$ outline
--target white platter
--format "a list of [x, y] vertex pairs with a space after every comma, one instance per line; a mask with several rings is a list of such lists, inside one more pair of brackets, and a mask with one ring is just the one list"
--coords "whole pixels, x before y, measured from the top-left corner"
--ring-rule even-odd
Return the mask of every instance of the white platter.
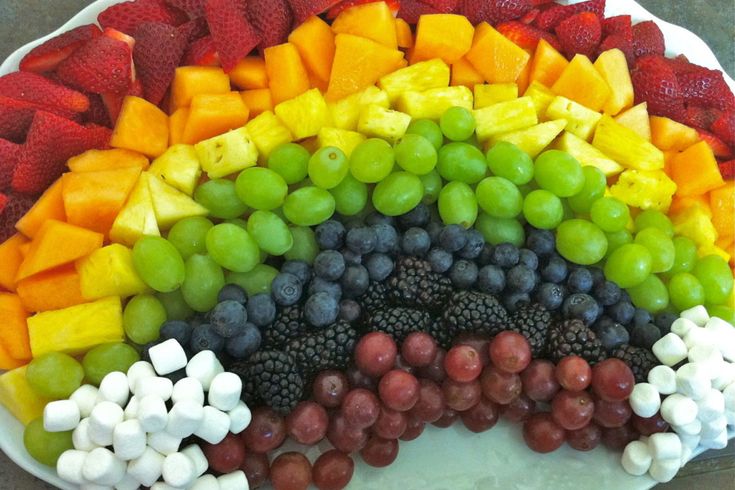
[[[601, 447], [586, 453], [575, 451], [566, 445], [551, 454], [540, 455], [528, 449], [522, 439], [520, 426], [501, 420], [491, 431], [481, 434], [472, 434], [459, 423], [448, 429], [438, 429], [430, 425], [415, 442], [401, 442], [398, 460], [388, 468], [376, 469], [359, 462], [350, 488], [365, 490], [487, 490], [496, 488], [526, 490], [545, 488], [551, 489], [642, 490], [652, 487], [657, 483], [647, 476], [633, 477], [624, 472], [619, 462], [620, 454]], [[634, 21], [653, 20], [660, 26], [666, 39], [667, 55], [685, 54], [692, 62], [724, 72], [715, 55], [703, 40], [684, 28], [668, 23], [654, 16], [633, 0], [608, 0], [606, 15], [630, 14]], [[79, 488], [60, 480], [54, 470], [38, 463], [28, 454], [23, 445], [23, 427], [4, 407], [0, 406], [0, 449], [22, 468], [41, 479], [62, 489], [75, 490]], [[97, 15], [107, 7], [123, 0], [97, 0], [81, 11], [55, 32], [25, 45], [9, 56], [0, 66], [0, 75], [15, 71], [24, 55], [46, 40], [74, 27], [95, 22]], [[725, 81], [735, 91], [735, 81], [725, 73]], [[568, 0], [561, 3], [575, 3], [580, 0]], [[695, 455], [705, 451], [699, 447]], [[735, 437], [735, 432], [730, 432], [730, 438]]]

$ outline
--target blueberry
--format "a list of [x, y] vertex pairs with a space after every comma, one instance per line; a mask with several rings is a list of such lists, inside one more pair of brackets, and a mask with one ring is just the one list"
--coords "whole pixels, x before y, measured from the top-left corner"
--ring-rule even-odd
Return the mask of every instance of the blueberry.
[[247, 312], [245, 306], [233, 300], [227, 300], [217, 304], [210, 313], [210, 323], [217, 334], [223, 337], [228, 338], [240, 334], [247, 320]]
[[377, 232], [371, 227], [360, 226], [352, 229], [347, 232], [346, 239], [346, 244], [348, 248], [361, 255], [367, 254], [371, 252], [375, 249], [377, 241]]
[[458, 255], [463, 258], [474, 260], [482, 253], [485, 242], [483, 235], [477, 229], [471, 229], [467, 231], [467, 242], [463, 248], [458, 251]]
[[661, 332], [657, 326], [652, 323], [646, 323], [648, 324], [634, 326], [630, 333], [630, 341], [631, 345], [648, 349], [651, 349], [654, 343], [661, 338]]
[[380, 253], [374, 253], [369, 256], [365, 262], [365, 266], [368, 271], [370, 279], [376, 281], [384, 281], [393, 271], [394, 267], [394, 263], [390, 256]]
[[399, 241], [398, 238], [398, 234], [395, 228], [389, 224], [379, 223], [371, 226], [376, 236], [375, 251], [382, 253], [391, 253], [397, 250]]
[[546, 281], [554, 283], [562, 283], [566, 278], [568, 273], [567, 262], [561, 257], [557, 255], [551, 255], [548, 259], [546, 263], [541, 270], [541, 277]]
[[492, 257], [494, 253], [494, 246], [488, 243], [485, 243], [477, 259], [478, 264], [482, 266], [487, 265], [492, 263]]
[[176, 320], [170, 320], [163, 323], [160, 329], [160, 339], [165, 340], [173, 339], [183, 346], [187, 346], [190, 341], [193, 327], [188, 322]]
[[351, 299], [345, 299], [340, 302], [339, 307], [339, 318], [345, 321], [349, 322], [353, 322], [358, 320], [361, 314], [361, 308], [359, 303]]
[[539, 262], [537, 254], [529, 249], [524, 248], [519, 250], [519, 263], [527, 267], [532, 270], [536, 270], [538, 268]]
[[534, 289], [536, 285], [536, 278], [533, 270], [523, 265], [519, 264], [509, 269], [506, 275], [506, 281], [507, 285], [513, 292], [528, 293]]
[[345, 248], [340, 251], [344, 259], [346, 265], [360, 265], [362, 262], [362, 255], [359, 254], [348, 248]]
[[309, 297], [304, 304], [304, 318], [310, 324], [315, 327], [324, 327], [334, 322], [337, 318], [339, 311], [339, 303], [334, 297], [324, 292], [319, 292]]
[[432, 248], [427, 255], [427, 259], [431, 266], [433, 271], [440, 273], [446, 272], [453, 265], [453, 255], [442, 248]]
[[266, 293], [260, 293], [250, 297], [246, 306], [248, 321], [259, 327], [265, 327], [274, 321], [276, 314], [276, 306], [270, 294]]
[[426, 204], [420, 203], [413, 209], [397, 218], [398, 224], [402, 229], [406, 230], [415, 227], [425, 227], [431, 219], [431, 213], [429, 208]]
[[577, 267], [571, 271], [571, 272], [568, 276], [566, 285], [571, 293], [587, 293], [593, 288], [593, 275], [587, 268], [581, 267]]
[[192, 329], [197, 327], [203, 324], [208, 323], [208, 320], [206, 319], [204, 314], [197, 314], [193, 316], [188, 320], [188, 321]]
[[603, 348], [608, 351], [620, 346], [620, 345], [629, 343], [630, 339], [629, 334], [625, 327], [611, 319], [610, 317], [602, 317], [593, 325], [592, 329], [602, 344]]
[[605, 280], [594, 287], [594, 296], [602, 306], [610, 306], [616, 304], [620, 299], [620, 294], [621, 290], [619, 286], [613, 282]]
[[160, 339], [140, 346], [140, 356], [142, 361], [151, 362], [150, 356], [149, 352], [151, 348], [161, 343]]
[[526, 243], [527, 248], [531, 250], [539, 256], [543, 257], [555, 252], [555, 238], [553, 232], [546, 230], [533, 229], [527, 234]]
[[225, 341], [223, 337], [217, 334], [213, 327], [208, 324], [202, 324], [193, 330], [191, 337], [190, 346], [191, 350], [195, 354], [201, 351], [210, 350], [216, 354], [222, 351]]
[[653, 317], [650, 312], [644, 309], [640, 308], [636, 308], [632, 321], [634, 326], [640, 326], [648, 324], [653, 322]]
[[443, 229], [443, 227], [441, 223], [437, 221], [431, 221], [425, 228], [430, 238], [432, 245], [436, 245], [438, 242], [440, 234]]
[[431, 245], [431, 241], [428, 232], [422, 228], [412, 227], [407, 230], [403, 235], [401, 239], [401, 248], [404, 254], [415, 256], [422, 256], [427, 253]]
[[349, 233], [350, 230], [363, 227], [365, 226], [364, 222], [358, 217], [342, 217], [342, 222], [345, 227], [346, 233]]
[[321, 252], [314, 258], [313, 269], [315, 275], [329, 281], [337, 281], [342, 275], [346, 267], [344, 257], [340, 252], [332, 250], [326, 250]]
[[243, 360], [248, 358], [259, 349], [262, 341], [260, 330], [253, 323], [247, 323], [242, 333], [234, 337], [227, 339], [225, 347], [226, 352], [235, 359]]
[[566, 298], [562, 306], [562, 311], [565, 317], [571, 319], [577, 319], [582, 320], [588, 326], [594, 323], [600, 314], [601, 308], [592, 296], [582, 293], [574, 293]]
[[446, 250], [453, 253], [462, 249], [467, 243], [467, 230], [463, 227], [457, 224], [449, 224], [439, 233], [439, 245]]
[[636, 309], [630, 302], [620, 299], [622, 300], [613, 305], [607, 307], [606, 312], [614, 321], [623, 325], [627, 325], [633, 320]]
[[336, 220], [330, 219], [318, 225], [315, 229], [315, 238], [319, 247], [324, 250], [338, 250], [343, 246], [346, 232], [344, 225], [340, 222]]
[[597, 286], [605, 282], [606, 278], [602, 269], [598, 267], [593, 266], [588, 268], [592, 276], [593, 280], [593, 286]]
[[302, 286], [308, 283], [311, 277], [311, 266], [307, 263], [303, 261], [299, 260], [291, 260], [283, 263], [283, 264], [280, 270], [281, 273], [287, 273], [292, 274], [297, 277], [300, 282]]
[[496, 295], [500, 293], [505, 289], [506, 281], [505, 273], [502, 268], [492, 265], [485, 265], [478, 271], [477, 289], [483, 292]]
[[231, 300], [236, 301], [242, 304], [245, 304], [247, 300], [247, 295], [243, 288], [235, 284], [227, 284], [218, 292], [218, 303], [227, 300]]
[[394, 218], [389, 216], [384, 215], [376, 211], [369, 214], [365, 219], [365, 224], [372, 226], [383, 224], [393, 227], [395, 223]]
[[530, 303], [531, 301], [530, 296], [526, 293], [521, 293], [517, 292], [515, 293], [511, 293], [504, 295], [503, 300], [503, 304], [508, 312], [512, 313], [516, 311], [521, 307]]
[[337, 282], [328, 281], [319, 277], [315, 277], [309, 285], [307, 295], [312, 296], [320, 292], [328, 294], [338, 300], [342, 297], [342, 286]]
[[670, 332], [672, 323], [679, 317], [675, 313], [669, 312], [660, 312], [655, 317], [655, 324], [660, 330], [662, 335], [665, 335]]
[[566, 296], [566, 288], [562, 285], [549, 282], [541, 284], [535, 295], [536, 301], [550, 311], [556, 310], [561, 307]]
[[478, 277], [478, 270], [477, 266], [474, 262], [462, 259], [455, 262], [449, 270], [449, 277], [455, 287], [462, 289], [469, 289], [474, 285]]
[[302, 293], [302, 283], [296, 275], [289, 273], [279, 273], [273, 280], [271, 286], [273, 297], [276, 303], [283, 306], [288, 306], [297, 303], [301, 297]]
[[341, 280], [343, 291], [346, 296], [353, 298], [359, 296], [365, 292], [369, 285], [369, 275], [367, 269], [360, 265], [352, 265], [347, 267], [345, 272]]
[[518, 248], [512, 244], [508, 243], [502, 243], [494, 247], [491, 263], [506, 269], [515, 266], [520, 261], [520, 256]]

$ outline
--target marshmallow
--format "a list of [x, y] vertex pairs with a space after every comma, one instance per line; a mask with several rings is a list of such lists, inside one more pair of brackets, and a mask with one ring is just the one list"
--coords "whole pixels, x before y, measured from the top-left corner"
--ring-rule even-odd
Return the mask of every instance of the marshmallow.
[[81, 418], [88, 417], [97, 402], [98, 390], [95, 386], [87, 384], [81, 386], [72, 393], [69, 399], [73, 401], [78, 405]]
[[649, 436], [648, 445], [652, 456], [655, 460], [676, 458], [679, 459], [681, 455], [681, 440], [677, 434], [669, 432], [663, 433], [655, 433]]
[[108, 446], [112, 444], [113, 433], [114, 429], [119, 423], [123, 421], [124, 416], [123, 409], [116, 403], [109, 401], [102, 401], [95, 406], [89, 418], [89, 438], [96, 444], [100, 446]]
[[648, 383], [654, 386], [661, 395], [668, 395], [676, 392], [676, 373], [671, 367], [664, 365], [659, 365], [654, 367], [649, 371], [648, 378]]
[[185, 377], [174, 384], [171, 400], [175, 404], [184, 400], [190, 400], [204, 406], [204, 391], [200, 381], [198, 379], [190, 377]]
[[197, 478], [194, 462], [185, 455], [179, 452], [167, 455], [164, 461], [162, 471], [162, 475], [165, 482], [170, 485], [176, 487], [187, 487]]
[[84, 418], [74, 430], [72, 434], [72, 441], [75, 449], [88, 452], [100, 446], [92, 441], [89, 435], [89, 424], [90, 422], [88, 418]]
[[189, 437], [197, 431], [202, 424], [204, 416], [204, 410], [202, 405], [190, 400], [183, 400], [173, 405], [168, 415], [168, 421], [166, 427], [166, 431], [173, 436], [181, 438]]
[[154, 346], [149, 349], [149, 355], [152, 364], [156, 372], [160, 375], [166, 375], [183, 368], [187, 365], [187, 357], [185, 351], [176, 339], [170, 339]]
[[186, 367], [186, 372], [187, 376], [198, 379], [202, 385], [205, 392], [209, 390], [211, 382], [217, 374], [224, 372], [223, 366], [212, 351], [206, 350], [198, 353], [192, 357]]
[[222, 441], [229, 431], [230, 423], [230, 419], [227, 414], [211, 406], [207, 406], [203, 408], [204, 415], [203, 420], [198, 430], [193, 434], [211, 444], [216, 444]]
[[652, 458], [648, 445], [640, 441], [631, 441], [625, 448], [621, 460], [622, 465], [626, 472], [635, 476], [640, 476], [646, 473], [650, 467], [652, 462]]
[[683, 340], [677, 335], [672, 333], [668, 333], [653, 344], [652, 351], [657, 358], [665, 365], [672, 366], [678, 363], [686, 358], [688, 350]]
[[135, 392], [135, 387], [138, 381], [144, 378], [156, 377], [156, 374], [152, 364], [146, 361], [138, 361], [131, 365], [127, 372], [127, 374], [130, 392]]
[[221, 476], [217, 478], [220, 490], [247, 490], [249, 486], [245, 473], [239, 470]]
[[702, 439], [700, 442], [701, 447], [708, 449], [713, 449], [718, 450], [723, 449], [727, 447], [728, 441], [728, 434], [726, 430], [722, 430], [719, 434], [712, 438], [708, 439]]
[[234, 409], [240, 400], [242, 388], [242, 379], [237, 375], [230, 372], [223, 372], [215, 376], [211, 382], [208, 394], [208, 401], [211, 406], [223, 411], [228, 411]]
[[172, 486], [164, 482], [157, 482], [151, 486], [149, 490], [184, 490], [181, 488]]
[[115, 490], [136, 490], [140, 488], [140, 483], [127, 472], [123, 479], [115, 485]]
[[123, 407], [126, 405], [130, 394], [128, 378], [123, 372], [115, 371], [107, 374], [101, 381], [99, 389], [99, 401], [105, 400], [114, 402]]
[[698, 419], [704, 422], [716, 419], [724, 414], [725, 410], [725, 399], [723, 393], [715, 389], [711, 389], [706, 395], [696, 402], [698, 406]]
[[680, 313], [680, 317], [690, 320], [698, 326], [703, 328], [710, 318], [708, 313], [706, 309], [703, 305], [699, 305], [686, 310], [685, 310]]
[[735, 363], [729, 362], [724, 362], [720, 365], [717, 377], [712, 380], [712, 384], [713, 388], [721, 391], [725, 389], [731, 383], [735, 382]]
[[88, 453], [86, 451], [74, 450], [66, 450], [59, 457], [56, 464], [56, 469], [59, 477], [65, 481], [73, 484], [80, 485], [87, 481], [83, 475], [83, 466]]
[[711, 380], [708, 374], [707, 368], [699, 363], [688, 363], [678, 369], [676, 373], [677, 391], [682, 394], [690, 397], [694, 400], [698, 400], [704, 397], [711, 389]]
[[669, 396], [663, 400], [660, 411], [662, 418], [672, 425], [682, 426], [691, 423], [697, 418], [698, 408], [696, 403], [690, 398], [680, 394], [676, 393]]
[[[217, 478], [210, 474], [208, 474], [200, 477], [195, 481], [190, 490], [220, 490], [220, 485]], [[245, 487], [241, 487], [241, 490], [248, 490], [249, 487], [246, 485]]]
[[649, 475], [658, 482], [663, 483], [672, 480], [679, 470], [681, 466], [680, 457], [674, 459], [658, 460], [654, 459], [649, 470]]
[[165, 457], [152, 448], [148, 446], [141, 456], [129, 462], [128, 467], [128, 473], [143, 485], [149, 487], [155, 483], [160, 477], [162, 472], [162, 467]]
[[147, 445], [147, 441], [146, 434], [138, 420], [130, 420], [119, 423], [115, 428], [113, 432], [113, 449], [116, 456], [123, 460], [132, 460], [142, 455]]
[[710, 440], [715, 438], [719, 436], [722, 431], [726, 431], [727, 427], [727, 420], [724, 415], [720, 415], [720, 416], [711, 420], [702, 423], [702, 426], [700, 435], [702, 440]]
[[718, 347], [714, 346], [709, 346], [695, 345], [689, 349], [688, 356], [688, 360], [692, 363], [697, 363], [705, 369], [710, 379], [715, 379], [718, 375], [720, 369], [723, 363], [723, 357]]
[[126, 405], [124, 411], [124, 420], [138, 419], [139, 401], [137, 396], [131, 396]]
[[240, 401], [236, 406], [236, 407], [228, 412], [230, 419], [230, 431], [234, 434], [239, 434], [248, 427], [251, 421], [252, 417], [251, 411], [244, 402]]
[[89, 453], [86, 457], [83, 466], [83, 475], [85, 479], [92, 483], [113, 486], [119, 482], [124, 478], [126, 471], [126, 464], [120, 459], [115, 456], [112, 452], [105, 448], [96, 448]]
[[683, 449], [685, 447], [694, 450], [698, 446], [701, 439], [701, 437], [699, 434], [693, 435], [679, 433], [679, 437], [681, 441]]
[[693, 449], [683, 444], [682, 448], [682, 452], [680, 460], [680, 466], [683, 467], [692, 459], [693, 455]]
[[688, 435], [692, 436], [701, 434], [702, 423], [699, 419], [695, 419], [695, 420], [687, 424], [675, 426], [672, 427], [674, 431], [678, 434], [683, 435]]
[[59, 400], [50, 402], [44, 407], [43, 416], [44, 429], [49, 432], [57, 432], [70, 431], [77, 427], [80, 421], [80, 412], [79, 407], [73, 400]]
[[173, 389], [173, 384], [171, 380], [167, 378], [157, 377], [147, 377], [141, 379], [136, 383], [134, 393], [137, 397], [141, 399], [149, 395], [157, 395], [166, 402], [171, 397]]
[[686, 347], [690, 349], [695, 346], [717, 346], [718, 341], [712, 331], [699, 327], [691, 329], [683, 338]]
[[680, 317], [672, 322], [670, 330], [673, 333], [683, 338], [692, 328], [696, 328], [698, 327], [695, 323], [688, 319]]
[[729, 323], [717, 317], [712, 317], [705, 326], [705, 329], [711, 331], [719, 341], [717, 345], [723, 357], [730, 362], [735, 362], [735, 327]]
[[167, 455], [178, 451], [182, 440], [171, 435], [165, 431], [160, 431], [158, 432], [148, 434], [148, 445], [163, 455]]
[[168, 421], [168, 415], [165, 403], [159, 396], [152, 394], [140, 399], [138, 413], [138, 418], [144, 431], [149, 433], [161, 431], [165, 428]]
[[629, 400], [630, 405], [634, 413], [644, 418], [649, 418], [655, 415], [659, 410], [661, 403], [659, 392], [652, 384], [646, 383], [637, 383], [634, 387], [630, 395]]
[[100, 485], [88, 482], [81, 485], [80, 486], [80, 490], [110, 490], [113, 488], [112, 487], [105, 485]]
[[196, 475], [199, 476], [203, 475], [209, 467], [208, 461], [201, 448], [198, 444], [191, 444], [182, 450], [181, 453], [184, 454], [191, 459], [194, 464], [195, 470]]

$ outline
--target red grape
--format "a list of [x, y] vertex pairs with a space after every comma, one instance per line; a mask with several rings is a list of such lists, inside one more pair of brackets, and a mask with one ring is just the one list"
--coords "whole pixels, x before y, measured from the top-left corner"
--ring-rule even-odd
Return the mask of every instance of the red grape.
[[362, 448], [367, 441], [368, 435], [366, 431], [350, 426], [342, 414], [338, 413], [331, 418], [327, 432], [327, 438], [332, 445], [337, 449], [346, 453], [351, 453], [357, 451]]
[[394, 367], [396, 369], [402, 370], [411, 374], [414, 374], [416, 368], [412, 366], [405, 361], [401, 355], [397, 355]]
[[329, 419], [327, 412], [322, 406], [315, 402], [311, 401], [302, 401], [294, 409], [286, 418], [287, 431], [290, 437], [302, 444], [313, 445], [320, 441], [325, 437], [328, 425]]
[[355, 348], [354, 353], [355, 362], [358, 368], [365, 374], [372, 377], [379, 377], [391, 370], [394, 366], [397, 354], [397, 347], [393, 339], [387, 334], [380, 332], [371, 332], [362, 337], [358, 342]]
[[594, 413], [595, 407], [594, 401], [590, 394], [586, 391], [574, 392], [567, 390], [562, 390], [557, 393], [552, 401], [551, 408], [551, 413], [554, 421], [567, 430], [574, 430], [582, 428], [591, 421]]
[[372, 428], [373, 433], [385, 439], [398, 439], [404, 432], [406, 430], [408, 417], [406, 413], [393, 410], [386, 407], [381, 407], [380, 415]]
[[497, 423], [499, 416], [499, 407], [494, 403], [488, 399], [482, 398], [477, 404], [466, 411], [460, 414], [463, 423], [468, 430], [477, 433], [486, 431], [490, 429]]
[[442, 390], [435, 382], [425, 379], [420, 379], [419, 399], [410, 412], [413, 415], [428, 423], [431, 423], [439, 419], [444, 413], [445, 402]]
[[520, 375], [524, 393], [531, 399], [537, 402], [550, 401], [560, 388], [559, 384], [555, 377], [555, 366], [551, 361], [545, 360], [533, 360], [529, 365]]
[[247, 448], [255, 452], [266, 453], [277, 448], [282, 444], [286, 437], [286, 424], [283, 418], [269, 407], [258, 407], [253, 411], [251, 422], [242, 434], [241, 437]]
[[377, 419], [380, 412], [380, 402], [374, 393], [365, 389], [358, 388], [350, 391], [345, 397], [341, 409], [347, 423], [355, 428], [361, 429], [365, 429], [373, 425]]
[[566, 436], [569, 446], [579, 451], [588, 451], [593, 449], [599, 445], [602, 435], [602, 431], [598, 425], [591, 421], [588, 425], [576, 430], [567, 431]]
[[436, 342], [432, 336], [423, 332], [413, 332], [406, 337], [401, 347], [401, 355], [405, 362], [414, 367], [421, 367], [428, 366], [434, 358], [437, 350], [437, 346]]
[[270, 464], [267, 455], [260, 453], [256, 453], [251, 451], [247, 451], [240, 468], [246, 475], [250, 488], [254, 489], [259, 487], [269, 479], [270, 471]]
[[565, 440], [565, 432], [563, 428], [554, 421], [549, 413], [542, 412], [534, 414], [525, 421], [523, 427], [523, 437], [528, 447], [537, 452], [542, 453], [546, 453], [551, 452], [561, 447]]
[[228, 473], [234, 471], [240, 467], [244, 460], [246, 451], [242, 440], [238, 437], [232, 434], [228, 434], [219, 444], [202, 444], [202, 449], [206, 457], [210, 467], [214, 470], [221, 473]]
[[478, 353], [474, 348], [464, 345], [459, 345], [453, 347], [448, 351], [444, 360], [444, 365], [447, 375], [452, 379], [459, 382], [469, 382], [478, 378], [482, 370], [482, 364]]
[[502, 406], [502, 415], [507, 419], [513, 422], [519, 423], [524, 421], [535, 412], [536, 402], [532, 400], [525, 395], [521, 394], [513, 400], [508, 405]]
[[385, 467], [394, 462], [397, 457], [399, 448], [398, 440], [394, 439], [384, 439], [377, 436], [371, 436], [364, 448], [360, 450], [360, 454], [365, 462], [369, 465], [375, 467]]
[[484, 367], [490, 364], [489, 348], [488, 349], [489, 337], [483, 334], [475, 333], [463, 333], [458, 336], [453, 345], [466, 345], [475, 349], [479, 354], [483, 367]]
[[444, 428], [450, 427], [460, 416], [460, 413], [448, 407], [445, 407], [443, 414], [439, 419], [431, 424], [437, 427]]
[[408, 411], [415, 405], [419, 398], [419, 383], [416, 377], [404, 371], [394, 369], [383, 376], [380, 381], [378, 387], [380, 398], [386, 406], [394, 410], [401, 411]]
[[655, 415], [648, 418], [644, 418], [632, 413], [631, 421], [634, 429], [644, 436], [649, 436], [655, 433], [668, 431], [669, 425], [661, 416], [659, 412]]
[[447, 406], [459, 412], [469, 409], [479, 401], [482, 395], [482, 390], [480, 382], [476, 380], [469, 383], [460, 383], [448, 378], [442, 383], [442, 389]]
[[592, 387], [594, 392], [601, 398], [608, 401], [614, 401], [625, 400], [629, 396], [633, 389], [635, 382], [634, 376], [631, 370], [626, 363], [619, 359], [615, 358], [609, 358], [596, 364], [592, 369]]
[[509, 404], [514, 399], [518, 397], [522, 391], [522, 383], [519, 375], [502, 371], [491, 365], [485, 368], [480, 379], [483, 395], [487, 398], [496, 403], [503, 405]]
[[422, 420], [416, 417], [409, 414], [407, 418], [407, 425], [406, 429], [399, 439], [403, 441], [410, 441], [415, 439], [419, 437], [424, 430], [425, 424]]
[[417, 373], [420, 376], [434, 381], [440, 384], [446, 377], [446, 372], [444, 368], [444, 360], [447, 352], [442, 348], [438, 348], [434, 358], [430, 364], [419, 369]]
[[627, 424], [616, 428], [602, 428], [602, 442], [608, 447], [617, 451], [622, 451], [628, 443], [638, 439], [639, 435], [638, 431], [633, 428], [632, 424]]
[[605, 428], [613, 428], [620, 427], [628, 422], [632, 414], [632, 410], [627, 400], [619, 401], [608, 401], [598, 398], [595, 402], [594, 420], [601, 426]]
[[[352, 366], [347, 369], [346, 373], [348, 380], [349, 388], [355, 389], [356, 388], [363, 388], [374, 392], [377, 391], [377, 378], [370, 377], [358, 369], [357, 366]], [[347, 389], [342, 396], [346, 395]]]
[[522, 335], [516, 332], [510, 331], [502, 331], [490, 341], [489, 348], [489, 353], [492, 363], [500, 370], [510, 373], [520, 373], [528, 366], [532, 359], [530, 346], [526, 338]]
[[271, 478], [271, 482], [275, 490], [306, 490], [311, 482], [312, 473], [309, 461], [303, 454], [296, 452], [288, 452], [280, 454], [272, 463], [270, 470]]
[[571, 355], [564, 358], [557, 364], [555, 374], [558, 381], [562, 388], [572, 391], [581, 391], [587, 389], [591, 382], [592, 376], [592, 369], [586, 360], [578, 356]]
[[335, 370], [326, 370], [319, 373], [314, 380], [312, 389], [314, 400], [325, 408], [335, 408], [340, 406], [344, 397], [349, 389], [349, 382], [347, 376], [342, 372]]
[[353, 475], [354, 469], [354, 462], [350, 456], [335, 449], [332, 449], [320, 455], [314, 463], [312, 470], [312, 476], [314, 485], [320, 490], [342, 490], [348, 485]]

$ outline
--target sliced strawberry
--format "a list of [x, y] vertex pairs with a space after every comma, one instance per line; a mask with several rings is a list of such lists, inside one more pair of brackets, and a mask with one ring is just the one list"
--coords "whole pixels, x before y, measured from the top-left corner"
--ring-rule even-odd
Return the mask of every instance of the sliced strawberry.
[[684, 118], [681, 122], [689, 126], [700, 129], [709, 130], [711, 126], [720, 116], [723, 113], [717, 109], [692, 105], [688, 105], [686, 111]]
[[73, 52], [88, 40], [101, 35], [102, 31], [96, 25], [90, 24], [77, 27], [60, 35], [53, 38], [34, 48], [22, 59], [19, 66], [20, 70], [41, 73], [53, 71], [57, 66]]
[[10, 187], [12, 180], [12, 176], [20, 156], [21, 149], [21, 145], [12, 142], [4, 139], [0, 139], [0, 191], [4, 191]]
[[163, 1], [155, 0], [136, 0], [134, 1], [126, 2], [115, 4], [109, 7], [100, 14], [97, 19], [100, 25], [104, 28], [110, 27], [127, 34], [132, 35], [139, 24], [146, 22], [159, 22], [173, 25], [177, 25], [184, 21], [172, 11], [168, 9]]
[[688, 68], [680, 64], [676, 75], [684, 98], [687, 103], [716, 108], [722, 110], [726, 110], [735, 108], [735, 97], [724, 79], [722, 72], [716, 70], [712, 70], [696, 65], [689, 63]]
[[83, 121], [86, 123], [98, 125], [100, 126], [111, 127], [112, 125], [108, 112], [101, 95], [97, 94], [88, 94], [90, 101], [90, 108], [84, 115]]
[[733, 153], [731, 148], [723, 141], [715, 135], [709, 132], [703, 130], [699, 130], [698, 132], [701, 139], [707, 142], [713, 151], [714, 155], [718, 158], [723, 159], [729, 159], [733, 157]]
[[32, 207], [36, 200], [35, 196], [19, 194], [7, 194], [8, 199], [0, 215], [0, 243], [6, 240], [16, 233], [15, 225], [18, 220]]
[[1, 192], [0, 193], [0, 216], [6, 207], [9, 201], [9, 197]]
[[265, 48], [286, 42], [293, 23], [293, 15], [287, 0], [248, 0], [247, 5], [247, 15], [250, 22], [260, 34], [261, 41], [259, 46], [261, 50]]
[[665, 43], [663, 34], [658, 26], [652, 21], [647, 21], [632, 25], [634, 50], [636, 58], [649, 55], [658, 55], [663, 56], [665, 51]]
[[712, 124], [711, 128], [712, 132], [730, 146], [735, 148], [735, 110], [731, 110], [724, 113]]
[[588, 0], [588, 1], [567, 5], [555, 5], [540, 13], [535, 22], [536, 27], [544, 30], [551, 31], [563, 20], [576, 14], [584, 12], [591, 12], [597, 15], [600, 19], [604, 18], [605, 4], [605, 0]]
[[673, 58], [666, 58], [667, 62], [672, 68], [677, 75], [691, 70], [696, 69], [697, 65], [692, 64], [685, 55], [681, 54]]
[[532, 24], [540, 13], [542, 11], [536, 7], [525, 14], [519, 19], [518, 20], [523, 23], [526, 24]]
[[135, 31], [136, 44], [133, 53], [138, 78], [141, 82], [145, 98], [157, 106], [162, 100], [174, 77], [175, 69], [178, 67], [188, 45], [188, 33], [182, 32], [175, 27], [161, 23], [141, 23]]
[[[422, 15], [438, 14], [442, 12], [431, 6], [425, 3], [423, 3], [417, 0], [401, 0], [400, 4], [400, 8], [398, 12], [398, 17], [410, 24], [417, 24], [420, 17]], [[468, 17], [471, 23], [476, 23], [472, 18]]]
[[525, 49], [535, 50], [540, 39], [544, 39], [556, 49], [560, 50], [561, 48], [558, 40], [554, 35], [518, 21], [508, 21], [497, 25], [496, 28], [499, 32], [519, 46]]
[[[424, 3], [432, 7], [442, 13], [449, 13], [454, 12], [457, 8], [459, 0], [420, 0]], [[499, 0], [509, 2], [524, 1], [526, 0]]]
[[684, 101], [676, 75], [663, 57], [653, 55], [640, 58], [636, 61], [634, 68], [631, 72], [631, 77], [634, 89], [636, 103], [648, 102], [648, 110], [651, 115], [663, 116], [678, 120], [684, 116]]
[[532, 6], [539, 6], [552, 3], [555, 0], [529, 0]]
[[192, 42], [208, 35], [209, 33], [209, 29], [205, 17], [198, 17], [187, 22], [177, 27], [180, 32], [185, 35], [190, 42]]
[[558, 24], [555, 31], [564, 52], [570, 58], [577, 54], [581, 54], [591, 57], [596, 51], [601, 39], [601, 25], [599, 17], [595, 14], [591, 12], [583, 12], [569, 17]]
[[140, 79], [136, 79], [129, 88], [128, 91], [122, 94], [112, 93], [106, 93], [100, 94], [100, 97], [108, 115], [109, 121], [114, 125], [121, 109], [123, 101], [126, 96], [144, 97], [144, 92]]
[[166, 3], [170, 6], [185, 12], [193, 19], [204, 16], [204, 12], [206, 0], [166, 0]]
[[721, 175], [723, 179], [727, 180], [731, 180], [735, 179], [735, 160], [729, 160], [727, 161], [721, 162], [718, 164]]
[[4, 96], [0, 96], [0, 137], [9, 140], [13, 142], [20, 143], [24, 141], [29, 127], [37, 110], [45, 108], [31, 102], [13, 99]]
[[340, 2], [340, 0], [288, 0], [297, 24], [300, 24], [313, 15], [319, 15], [324, 12], [325, 12]]
[[182, 65], [217, 66], [220, 64], [219, 57], [216, 46], [211, 36], [206, 36], [191, 43], [183, 59]]
[[619, 15], [606, 18], [602, 20], [602, 28], [603, 36], [608, 36], [614, 34], [632, 32], [632, 20], [630, 15]]
[[126, 91], [130, 85], [133, 78], [132, 55], [129, 45], [124, 42], [116, 40], [108, 36], [100, 36], [90, 41], [76, 51], [59, 65], [57, 73], [60, 78], [67, 83], [88, 92], [97, 93], [103, 93], [107, 92], [122, 93]]
[[258, 32], [248, 20], [245, 5], [241, 0], [208, 0], [206, 7], [206, 17], [212, 37], [217, 48], [222, 66], [227, 71], [233, 69], [239, 61], [250, 53], [261, 42]]
[[625, 54], [626, 60], [629, 67], [633, 66], [635, 62], [635, 57], [633, 53], [633, 49], [632, 38], [620, 33], [612, 34], [605, 37], [598, 47], [597, 52], [599, 54], [611, 49], [619, 49]]
[[[463, 15], [474, 25], [476, 25], [487, 20], [489, 17], [488, 8], [489, 10], [490, 1], [486, 0], [459, 0], [456, 10], [458, 14]], [[401, 9], [403, 12], [405, 0], [401, 1]]]
[[89, 107], [89, 101], [84, 94], [66, 87], [47, 78], [31, 72], [14, 72], [0, 77], [0, 94], [7, 97], [30, 102], [47, 107], [49, 110], [70, 113], [84, 113]]
[[[359, 5], [376, 2], [381, 0], [344, 0], [339, 3], [328, 10], [327, 15], [327, 19], [332, 20], [336, 18], [341, 12], [348, 8]], [[401, 2], [398, 0], [386, 0], [385, 2], [393, 13], [398, 12]]]

